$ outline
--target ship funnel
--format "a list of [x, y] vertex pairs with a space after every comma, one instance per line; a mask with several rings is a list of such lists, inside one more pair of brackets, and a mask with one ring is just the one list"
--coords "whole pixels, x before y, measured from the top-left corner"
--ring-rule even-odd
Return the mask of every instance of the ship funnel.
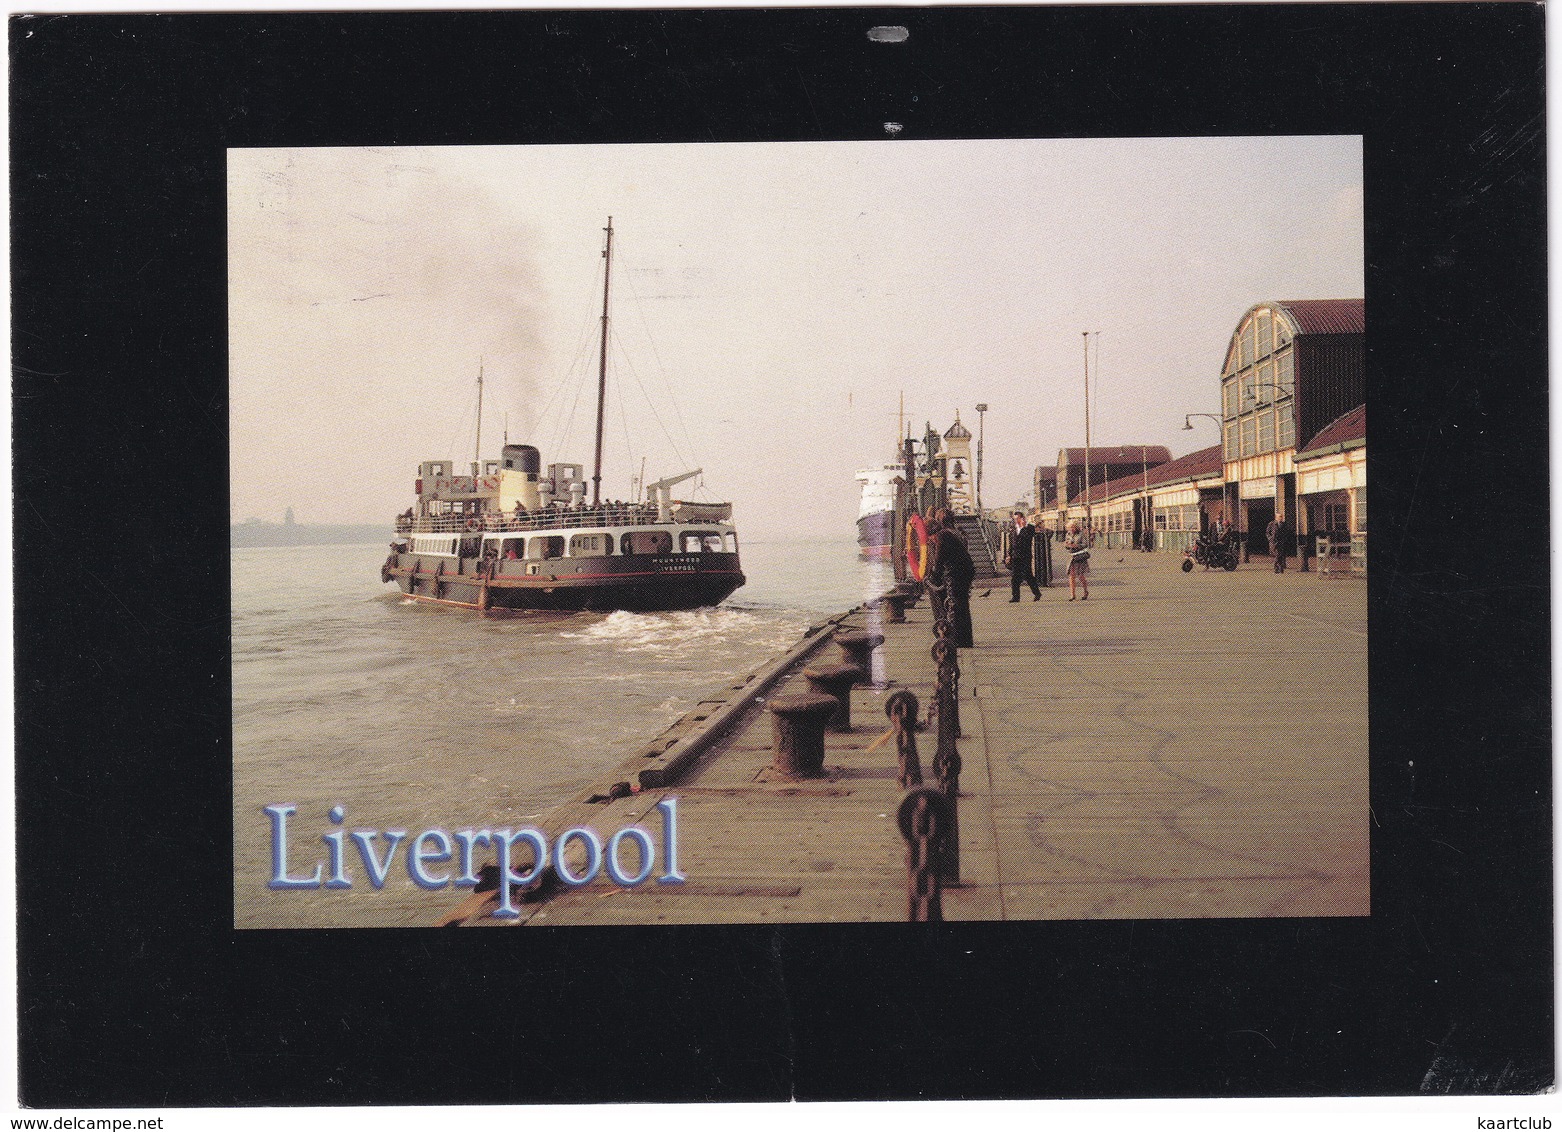
[[517, 493], [521, 503], [528, 510], [536, 510], [539, 506], [538, 482], [540, 469], [540, 452], [535, 446], [507, 444], [501, 449], [502, 467], [505, 472], [519, 472], [521, 481]]

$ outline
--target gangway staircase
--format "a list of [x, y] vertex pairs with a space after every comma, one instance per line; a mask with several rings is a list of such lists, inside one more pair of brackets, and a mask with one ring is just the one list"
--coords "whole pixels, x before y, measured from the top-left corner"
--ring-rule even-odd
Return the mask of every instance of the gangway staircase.
[[978, 515], [963, 514], [952, 516], [955, 528], [965, 539], [975, 565], [977, 581], [1006, 577], [1008, 572], [1000, 565], [995, 524], [984, 521]]

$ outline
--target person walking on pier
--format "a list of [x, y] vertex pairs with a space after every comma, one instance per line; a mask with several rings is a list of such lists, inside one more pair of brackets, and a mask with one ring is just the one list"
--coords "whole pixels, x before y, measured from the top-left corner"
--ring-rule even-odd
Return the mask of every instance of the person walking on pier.
[[954, 527], [950, 511], [941, 508], [935, 515], [936, 533], [931, 536], [928, 577], [932, 584], [944, 590], [946, 607], [953, 622], [955, 647], [966, 648], [974, 646], [970, 600], [975, 571], [974, 562], [964, 539]]
[[1033, 601], [1040, 601], [1040, 590], [1033, 570], [1033, 552], [1035, 528], [1027, 522], [1023, 512], [1015, 511], [1013, 515], [1014, 528], [1011, 532], [1010, 547], [1005, 563], [1011, 570], [1011, 603], [1019, 602], [1022, 583], [1028, 585], [1033, 595]]
[[1275, 573], [1284, 573], [1286, 566], [1286, 539], [1289, 533], [1287, 526], [1283, 520], [1277, 517], [1270, 520], [1266, 527], [1266, 536], [1270, 553], [1273, 558], [1273, 568]]
[[1094, 532], [1082, 530], [1080, 522], [1076, 519], [1068, 522], [1064, 548], [1071, 553], [1067, 573], [1070, 591], [1069, 601], [1075, 600], [1076, 582], [1083, 592], [1080, 600], [1088, 600], [1088, 579], [1090, 548], [1094, 540]]

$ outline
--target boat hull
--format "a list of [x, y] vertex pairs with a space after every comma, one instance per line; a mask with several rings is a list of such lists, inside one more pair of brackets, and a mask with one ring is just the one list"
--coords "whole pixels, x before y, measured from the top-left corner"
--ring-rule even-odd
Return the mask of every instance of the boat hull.
[[[394, 581], [404, 595], [423, 601], [485, 611], [636, 612], [677, 611], [717, 605], [745, 583], [736, 554], [719, 553], [659, 556], [616, 556], [543, 562], [434, 558], [404, 553], [393, 555], [383, 572], [387, 581]], [[492, 576], [482, 572], [485, 565], [493, 566]]]
[[860, 557], [867, 559], [889, 558], [892, 553], [892, 527], [893, 513], [888, 511], [882, 511], [863, 516], [857, 520], [857, 539]]

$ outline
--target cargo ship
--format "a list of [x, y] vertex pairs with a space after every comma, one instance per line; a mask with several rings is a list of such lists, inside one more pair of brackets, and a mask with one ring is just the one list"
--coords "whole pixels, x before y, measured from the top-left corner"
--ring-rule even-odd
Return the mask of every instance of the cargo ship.
[[888, 463], [857, 472], [855, 479], [861, 486], [861, 495], [857, 520], [857, 539], [860, 557], [866, 559], [888, 558], [892, 550], [897, 485], [905, 480], [905, 466], [898, 463]]

